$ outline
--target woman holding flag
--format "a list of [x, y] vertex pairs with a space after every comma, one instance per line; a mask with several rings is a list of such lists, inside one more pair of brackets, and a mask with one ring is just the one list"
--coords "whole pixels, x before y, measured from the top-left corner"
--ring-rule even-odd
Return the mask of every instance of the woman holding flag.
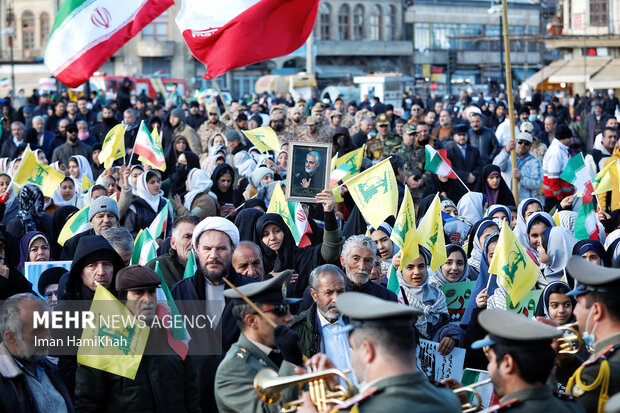
[[[156, 170], [150, 170], [143, 173], [138, 177], [136, 186], [137, 194], [136, 198], [133, 200], [125, 217], [123, 226], [135, 237], [140, 230], [149, 227], [155, 219], [160, 211], [165, 207], [168, 201], [164, 198], [161, 189], [161, 179]], [[171, 228], [172, 219], [169, 211], [168, 218], [167, 228]]]

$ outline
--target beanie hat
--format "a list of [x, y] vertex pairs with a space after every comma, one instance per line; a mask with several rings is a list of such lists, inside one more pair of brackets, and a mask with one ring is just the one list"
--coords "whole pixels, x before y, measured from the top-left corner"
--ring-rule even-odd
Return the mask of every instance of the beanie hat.
[[185, 111], [181, 108], [176, 108], [171, 111], [170, 115], [178, 118], [182, 121], [185, 122], [186, 118]]
[[117, 202], [111, 198], [107, 196], [100, 196], [93, 201], [90, 206], [89, 211], [89, 223], [97, 213], [104, 212], [109, 212], [115, 215], [118, 221], [120, 220]]

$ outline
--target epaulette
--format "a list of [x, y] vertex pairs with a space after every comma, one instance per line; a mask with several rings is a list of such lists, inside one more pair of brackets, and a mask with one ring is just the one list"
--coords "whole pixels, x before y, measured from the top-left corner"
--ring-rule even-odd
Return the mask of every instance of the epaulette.
[[342, 410], [347, 409], [357, 404], [361, 401], [368, 398], [379, 390], [379, 387], [373, 386], [351, 398], [345, 401], [345, 402], [334, 407], [330, 412], [333, 412]]
[[586, 366], [593, 364], [597, 362], [602, 358], [606, 358], [615, 352], [617, 348], [616, 347], [615, 345], [610, 345], [604, 349], [599, 353], [595, 356], [590, 358], [582, 364]]
[[479, 413], [484, 413], [499, 412], [510, 409], [511, 408], [521, 403], [518, 399], [514, 398], [516, 399], [511, 399], [499, 404], [491, 406], [486, 409], [483, 410]]

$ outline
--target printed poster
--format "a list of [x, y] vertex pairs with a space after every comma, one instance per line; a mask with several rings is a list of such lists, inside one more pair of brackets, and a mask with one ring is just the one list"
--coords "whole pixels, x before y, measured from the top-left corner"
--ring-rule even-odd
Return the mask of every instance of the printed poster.
[[72, 261], [40, 261], [38, 262], [25, 262], [25, 276], [32, 285], [32, 289], [39, 295], [38, 289], [38, 285], [39, 279], [42, 273], [49, 268], [58, 267], [66, 268], [68, 272], [71, 267]]
[[437, 381], [441, 381], [450, 377], [457, 378], [462, 377], [465, 354], [465, 349], [455, 347], [450, 353], [444, 356], [440, 355], [437, 349], [439, 343], [423, 339], [422, 338], [416, 350], [417, 354], [417, 364], [419, 369], [428, 377]]
[[506, 309], [509, 311], [524, 315], [529, 318], [533, 318], [541, 295], [544, 290], [534, 290], [529, 292], [516, 306], [512, 304], [511, 300], [509, 295], [506, 295]]
[[447, 283], [442, 285], [441, 288], [445, 295], [450, 318], [450, 322], [460, 322], [464, 314], [471, 296], [476, 281], [465, 281], [467, 282]]

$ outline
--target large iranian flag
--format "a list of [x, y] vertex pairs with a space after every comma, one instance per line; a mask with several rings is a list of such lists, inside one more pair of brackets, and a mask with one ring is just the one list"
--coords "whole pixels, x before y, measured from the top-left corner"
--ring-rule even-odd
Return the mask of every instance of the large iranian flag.
[[300, 48], [309, 36], [315, 23], [319, 0], [183, 0], [181, 9], [176, 17], [176, 22], [192, 54], [206, 66], [208, 72], [204, 77], [208, 79], [214, 78], [234, 68], [240, 67], [291, 53]]
[[76, 87], [86, 82], [93, 73], [112, 57], [112, 55], [153, 20], [174, 4], [174, 0], [64, 0], [61, 4], [46, 48], [44, 62], [56, 78], [69, 87]]

